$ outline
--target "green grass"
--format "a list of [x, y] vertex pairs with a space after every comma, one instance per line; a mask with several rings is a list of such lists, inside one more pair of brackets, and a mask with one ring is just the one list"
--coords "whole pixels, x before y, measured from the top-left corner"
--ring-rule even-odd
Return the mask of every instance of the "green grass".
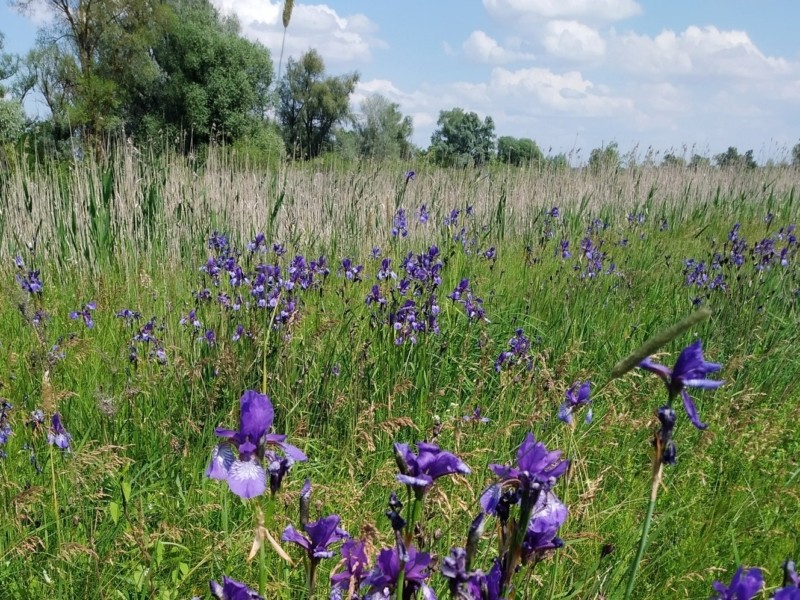
[[[488, 463], [509, 463], [527, 430], [571, 459], [571, 471], [554, 489], [571, 511], [562, 533], [566, 546], [517, 579], [527, 598], [619, 598], [638, 540], [650, 486], [650, 444], [665, 391], [657, 377], [635, 370], [607, 384], [594, 398], [594, 423], [569, 428], [555, 418], [565, 390], [576, 380], [591, 379], [596, 391], [609, 381], [612, 367], [643, 341], [691, 313], [698, 290], [684, 286], [683, 259], [710, 260], [736, 221], [751, 244], [799, 218], [795, 191], [780, 172], [771, 188], [757, 175], [721, 174], [715, 192], [702, 187], [693, 173], [639, 173], [659, 183], [637, 188], [635, 173], [607, 174], [601, 179], [571, 172], [546, 176], [554, 200], [526, 201], [525, 186], [538, 180], [529, 173], [502, 171], [489, 183], [471, 173], [425, 172], [405, 192], [395, 174], [374, 168], [348, 174], [295, 172], [266, 174], [256, 183], [272, 195], [226, 200], [226, 188], [255, 175], [202, 170], [202, 185], [171, 177], [180, 165], [136, 165], [138, 188], [115, 164], [78, 166], [57, 190], [47, 173], [31, 181], [63, 204], [56, 208], [16, 206], [8, 193], [1, 220], [19, 239], [4, 242], [0, 272], [0, 394], [15, 406], [8, 414], [13, 431], [0, 464], [0, 584], [2, 598], [185, 598], [208, 595], [208, 581], [227, 575], [256, 587], [259, 561], [246, 562], [255, 527], [253, 511], [220, 483], [203, 477], [218, 426], [235, 426], [241, 392], [262, 386], [262, 351], [266, 346], [267, 388], [276, 409], [275, 427], [308, 454], [309, 462], [295, 465], [279, 493], [268, 528], [274, 537], [297, 518], [297, 497], [304, 477], [313, 482], [312, 519], [335, 511], [353, 536], [366, 535], [376, 549], [393, 543], [384, 513], [389, 491], [398, 490], [392, 442], [431, 439], [462, 457], [474, 472], [470, 477], [437, 481], [421, 519], [428, 550], [440, 556], [464, 542], [480, 493], [491, 480]], [[715, 578], [728, 579], [739, 564], [762, 566], [770, 588], [780, 584], [780, 564], [798, 554], [800, 453], [797, 247], [788, 266], [755, 271], [748, 260], [725, 290], [708, 292], [713, 316], [666, 346], [660, 359], [671, 365], [680, 350], [699, 335], [708, 359], [723, 363], [724, 386], [715, 392], [693, 394], [709, 430], [697, 432], [679, 408], [677, 465], [667, 468], [634, 598], [706, 598]], [[218, 335], [211, 349], [177, 321], [196, 304], [192, 293], [205, 285], [198, 269], [208, 258], [204, 237], [214, 228], [229, 232], [238, 249], [258, 230], [268, 230], [294, 254], [327, 255], [332, 271], [320, 290], [304, 293], [297, 320], [266, 338], [263, 313], [225, 314], [213, 302], [198, 307], [199, 318]], [[396, 346], [390, 328], [375, 323], [363, 301], [380, 265], [367, 255], [377, 242], [399, 271], [404, 254], [438, 244], [443, 256], [440, 335], [420, 334], [418, 344]], [[158, 318], [169, 364], [161, 367], [141, 351], [138, 367], [127, 361], [132, 330], [113, 315], [124, 306]], [[580, 278], [586, 260], [561, 260], [559, 242], [566, 238], [576, 258], [587, 227], [598, 216], [611, 225], [593, 237], [616, 264], [617, 274]], [[303, 597], [303, 569], [289, 567], [267, 546], [267, 598]], [[45, 428], [25, 425], [35, 408], [60, 411], [74, 438], [72, 454], [50, 453]], [[532, 339], [533, 368], [495, 372], [494, 361], [518, 326]], [[445, 297], [464, 276], [483, 299], [489, 322], [468, 323], [462, 308]], [[397, 198], [410, 215], [424, 202], [435, 211], [430, 226], [412, 225], [408, 239], [390, 239], [391, 218]], [[440, 220], [452, 209], [475, 203], [476, 217], [462, 220], [478, 243], [467, 253]], [[45, 287], [41, 299], [29, 300], [14, 281], [15, 253], [42, 271]], [[366, 265], [364, 283], [347, 283], [336, 274], [344, 255]], [[67, 316], [90, 300], [98, 302], [93, 330]], [[42, 223], [36, 257], [23, 248], [34, 214]], [[496, 541], [491, 525], [480, 547], [479, 565], [488, 569]], [[240, 320], [251, 328], [253, 339], [232, 343], [229, 337]], [[45, 328], [35, 329], [28, 320], [37, 307], [51, 315]], [[545, 213], [555, 203], [563, 208], [550, 238]], [[462, 421], [477, 405], [491, 421], [485, 425]], [[644, 225], [630, 226], [625, 217], [629, 209], [647, 214]], [[49, 363], [47, 356], [56, 342], [67, 357]], [[492, 245], [498, 249], [494, 263], [478, 255]], [[336, 559], [321, 565], [321, 589]], [[570, 194], [595, 184], [597, 197]], [[445, 597], [445, 581], [435, 574], [432, 582]], [[98, 192], [80, 192], [81, 177]], [[126, 189], [131, 211], [120, 211]], [[251, 222], [248, 202], [258, 207]], [[17, 189], [13, 175], [3, 184]], [[321, 221], [303, 215], [320, 211]]]

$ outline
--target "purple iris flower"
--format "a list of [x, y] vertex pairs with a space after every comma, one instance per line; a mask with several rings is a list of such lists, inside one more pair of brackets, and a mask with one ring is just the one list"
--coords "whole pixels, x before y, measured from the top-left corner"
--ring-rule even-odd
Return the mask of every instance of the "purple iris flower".
[[672, 370], [665, 366], [652, 362], [649, 357], [642, 361], [639, 366], [656, 374], [664, 381], [671, 398], [678, 394], [682, 397], [684, 407], [693, 425], [699, 429], [704, 429], [708, 426], [700, 421], [695, 405], [685, 388], [694, 387], [705, 389], [715, 389], [723, 385], [724, 381], [706, 379], [707, 375], [721, 370], [721, 364], [705, 362], [702, 351], [702, 342], [698, 339], [682, 351]]
[[305, 549], [311, 561], [318, 561], [323, 558], [331, 558], [334, 552], [329, 549], [331, 545], [349, 537], [348, 533], [339, 527], [341, 518], [337, 515], [330, 515], [313, 522], [306, 524], [304, 528], [307, 535], [303, 535], [291, 525], [287, 526], [282, 535], [282, 541], [295, 543]]
[[405, 177], [405, 181], [406, 185], [409, 181], [411, 181], [415, 180], [416, 175], [415, 171], [411, 170], [410, 170], [406, 172]]
[[123, 319], [127, 322], [130, 323], [135, 320], [138, 320], [142, 315], [138, 312], [127, 308], [123, 308], [115, 313], [115, 317]]
[[91, 311], [94, 311], [96, 308], [96, 304], [93, 300], [84, 306], [81, 310], [71, 312], [69, 315], [69, 319], [75, 320], [79, 318], [82, 318], [87, 328], [94, 328], [94, 323], [92, 317]]
[[743, 567], [739, 567], [733, 577], [729, 586], [724, 585], [721, 581], [714, 582], [713, 587], [715, 594], [711, 600], [750, 600], [756, 596], [764, 586], [764, 582], [761, 570], [757, 568], [753, 568], [744, 573]]
[[443, 476], [459, 473], [470, 475], [471, 471], [467, 465], [452, 453], [440, 449], [437, 445], [424, 442], [417, 442], [418, 455], [414, 455], [407, 444], [394, 443], [395, 455], [400, 472], [397, 476], [398, 481], [414, 489], [415, 493], [423, 494], [429, 490], [435, 480]]
[[219, 600], [265, 600], [258, 593], [241, 583], [227, 577], [223, 576], [223, 584], [221, 585], [215, 581], [210, 581], [209, 585], [212, 595]]
[[417, 215], [420, 224], [425, 224], [429, 221], [430, 215], [427, 206], [424, 204], [420, 206]]
[[62, 450], [69, 451], [71, 442], [71, 435], [64, 427], [61, 421], [60, 414], [57, 412], [52, 415], [51, 426], [48, 435], [48, 442], [50, 445], [54, 445]]
[[800, 575], [797, 574], [794, 561], [788, 560], [783, 564], [784, 577], [782, 587], [776, 590], [774, 595], [772, 596], [773, 600], [800, 600]]
[[[585, 381], [578, 387], [577, 381], [566, 391], [565, 400], [561, 405], [558, 412], [558, 418], [562, 421], [568, 424], [573, 424], [573, 411], [580, 406], [591, 404], [590, 393], [590, 381]], [[591, 408], [587, 411], [586, 420], [586, 424], [591, 423], [592, 419], [592, 411]]]
[[394, 237], [400, 236], [405, 237], [408, 235], [407, 222], [405, 211], [403, 208], [398, 208], [393, 220], [393, 227], [390, 234]]
[[[277, 447], [282, 450], [287, 461], [306, 461], [306, 455], [296, 447], [285, 442], [286, 435], [269, 433], [274, 419], [274, 410], [269, 397], [252, 390], [247, 390], [240, 399], [240, 426], [238, 431], [221, 428], [216, 428], [216, 435], [226, 439], [215, 448], [206, 475], [213, 479], [225, 480], [234, 494], [247, 499], [263, 494], [267, 487], [267, 472], [263, 465], [271, 468], [275, 454], [267, 447]], [[237, 446], [239, 458], [234, 458], [232, 445]]]
[[526, 436], [517, 453], [517, 467], [494, 464], [488, 466], [502, 480], [483, 491], [480, 499], [481, 505], [485, 513], [495, 514], [499, 502], [503, 494], [503, 488], [515, 489], [523, 493], [530, 491], [535, 486], [547, 490], [554, 484], [556, 480], [565, 473], [569, 465], [569, 461], [560, 459], [562, 454], [560, 450], [548, 451], [544, 444], [535, 440], [533, 434], [529, 432]]
[[490, 419], [482, 415], [480, 406], [476, 406], [473, 411], [472, 414], [463, 416], [463, 420], [467, 422], [477, 423], [481, 423], [486, 424], [490, 422]]
[[[404, 564], [404, 587], [403, 600], [411, 600], [420, 589], [424, 599], [431, 598], [435, 599], [433, 592], [424, 582], [429, 576], [428, 568], [431, 562], [430, 554], [418, 551], [411, 545], [407, 549], [407, 558]], [[400, 572], [401, 563], [397, 548], [382, 549], [376, 560], [375, 568], [366, 578], [364, 583], [370, 586], [370, 593], [377, 597], [387, 590], [391, 593], [394, 589]]]
[[532, 512], [522, 546], [522, 556], [523, 564], [527, 563], [531, 558], [548, 550], [561, 547], [563, 543], [561, 539], [557, 537], [557, 532], [566, 520], [568, 513], [568, 509], [553, 492], [548, 491], [539, 495], [539, 496]]
[[18, 283], [24, 291], [32, 295], [41, 294], [43, 288], [43, 284], [38, 270], [30, 270], [25, 274], [17, 274], [15, 278]]
[[346, 592], [351, 589], [357, 591], [366, 576], [366, 569], [368, 562], [365, 545], [364, 541], [348, 539], [342, 545], [340, 550], [342, 558], [342, 564], [343, 570], [331, 575], [330, 579], [332, 590], [332, 597], [336, 590], [342, 592]]

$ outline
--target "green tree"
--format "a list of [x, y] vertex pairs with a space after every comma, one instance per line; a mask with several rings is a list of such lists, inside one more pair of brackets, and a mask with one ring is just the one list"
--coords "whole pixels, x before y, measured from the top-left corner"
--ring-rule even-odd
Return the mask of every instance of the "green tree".
[[711, 161], [709, 158], [695, 153], [693, 154], [688, 166], [693, 169], [707, 169], [711, 167]]
[[544, 159], [543, 154], [535, 141], [528, 138], [516, 138], [509, 136], [500, 136], [497, 141], [497, 155], [499, 160], [504, 163], [518, 166], [529, 165], [533, 164], [538, 165], [542, 163]]
[[25, 11], [41, 3], [53, 17], [51, 25], [39, 30], [37, 47], [28, 57], [29, 71], [36, 75], [36, 84], [48, 103], [57, 124], [68, 123], [67, 130], [81, 130], [92, 137], [116, 128], [124, 121], [125, 88], [120, 82], [157, 76], [148, 51], [153, 39], [159, 35], [158, 25], [167, 6], [158, 0], [40, 0], [13, 0], [12, 4]]
[[391, 102], [380, 94], [374, 94], [363, 101], [361, 107], [361, 117], [355, 127], [359, 140], [360, 153], [364, 156], [375, 159], [408, 158], [411, 153], [411, 144], [410, 139], [413, 132], [413, 124], [411, 118], [407, 116], [403, 116], [399, 109], [399, 105]]
[[726, 152], [715, 155], [714, 161], [719, 168], [756, 168], [757, 164], [754, 159], [753, 150], [747, 150], [744, 155], [740, 155], [736, 147], [730, 146]]
[[0, 143], [12, 142], [22, 135], [25, 124], [25, 116], [20, 102], [14, 99], [6, 98], [7, 89], [2, 82], [9, 79], [17, 74], [19, 62], [16, 56], [4, 52], [4, 36], [0, 31]]
[[621, 161], [617, 143], [613, 142], [604, 147], [595, 148], [591, 151], [588, 163], [590, 169], [595, 173], [610, 170], [616, 170], [620, 168]]
[[662, 166], [667, 167], [677, 168], [681, 168], [686, 166], [686, 160], [682, 157], [672, 153], [668, 153], [664, 155], [662, 162]]
[[466, 112], [460, 108], [454, 108], [447, 111], [441, 111], [437, 123], [438, 127], [432, 135], [430, 151], [435, 162], [445, 165], [454, 166], [480, 165], [488, 161], [494, 152], [495, 146], [495, 126], [492, 118], [488, 116], [482, 121], [475, 112]]
[[800, 142], [792, 148], [792, 165], [796, 167], [800, 167]]
[[349, 99], [359, 79], [358, 72], [339, 76], [326, 76], [324, 62], [317, 50], [310, 49], [299, 60], [289, 59], [285, 74], [278, 86], [278, 120], [282, 128], [287, 151], [293, 158], [314, 158], [333, 146], [335, 127], [351, 118]]
[[153, 58], [160, 71], [156, 84], [148, 89], [142, 84], [141, 102], [129, 106], [129, 116], [133, 130], [150, 136], [165, 128], [168, 132], [191, 131], [193, 141], [206, 142], [213, 139], [231, 142], [248, 135], [256, 139], [264, 139], [264, 121], [269, 104], [269, 88], [273, 79], [273, 69], [269, 51], [261, 44], [240, 37], [238, 21], [222, 18], [206, 0], [176, 5], [174, 14], [166, 25], [167, 34], [152, 49]]

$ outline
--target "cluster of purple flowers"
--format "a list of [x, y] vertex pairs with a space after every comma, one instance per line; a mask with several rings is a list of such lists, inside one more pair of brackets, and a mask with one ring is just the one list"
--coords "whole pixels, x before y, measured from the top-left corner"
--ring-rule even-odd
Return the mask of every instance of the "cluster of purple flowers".
[[[148, 358], [162, 365], [167, 364], [167, 355], [163, 343], [158, 334], [165, 330], [165, 325], [163, 322], [159, 324], [154, 316], [141, 326], [132, 337], [129, 344], [129, 350], [128, 355], [129, 361], [135, 365], [139, 363], [140, 349], [144, 349]], [[124, 319], [127, 323], [132, 324], [132, 322], [139, 319], [139, 314], [124, 308], [123, 310], [116, 313], [116, 316]]]
[[483, 307], [483, 300], [479, 297], [475, 297], [470, 287], [470, 280], [467, 278], [463, 278], [453, 291], [447, 297], [454, 301], [461, 304], [464, 308], [468, 318], [471, 321], [488, 320], [485, 315], [485, 311]]
[[69, 319], [75, 320], [82, 318], [86, 327], [90, 329], [94, 327], [94, 322], [92, 317], [92, 313], [96, 308], [96, 303], [93, 301], [89, 301], [82, 309], [74, 311], [69, 314]]
[[393, 219], [393, 225], [391, 232], [392, 237], [407, 237], [408, 233], [408, 223], [404, 208], [398, 208]]
[[0, 398], [0, 459], [6, 458], [6, 454], [2, 447], [7, 443], [8, 439], [13, 433], [12, 429], [9, 423], [8, 413], [14, 408], [7, 400]]
[[[760, 568], [751, 568], [746, 571], [740, 566], [733, 576], [730, 584], [726, 585], [719, 581], [715, 581], [713, 585], [714, 594], [710, 600], [751, 600], [759, 596], [764, 586], [764, 579]], [[794, 561], [788, 560], [783, 564], [783, 582], [780, 588], [776, 589], [770, 597], [773, 600], [800, 600], [800, 578], [795, 569]]]
[[15, 258], [15, 265], [18, 272], [15, 276], [17, 283], [21, 286], [22, 290], [33, 296], [41, 295], [43, 288], [43, 283], [41, 279], [39, 270], [27, 269], [21, 256]]
[[524, 333], [523, 328], [518, 328], [515, 332], [514, 336], [509, 340], [508, 345], [509, 349], [500, 353], [495, 361], [495, 371], [499, 372], [505, 368], [510, 368], [519, 365], [523, 365], [528, 370], [533, 369], [533, 359], [531, 353], [531, 344], [530, 340]]

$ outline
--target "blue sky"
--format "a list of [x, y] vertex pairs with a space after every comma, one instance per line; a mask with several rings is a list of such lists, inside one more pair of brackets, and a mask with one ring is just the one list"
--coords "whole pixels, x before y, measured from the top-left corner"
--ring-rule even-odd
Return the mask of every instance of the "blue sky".
[[[325, 4], [297, 3], [286, 39], [287, 54], [297, 56], [312, 46], [321, 52], [331, 74], [357, 70], [362, 77], [353, 101], [355, 110], [370, 93], [384, 94], [415, 120], [414, 143], [427, 147], [440, 111], [458, 106], [495, 119], [497, 134], [534, 138], [546, 152], [577, 152], [585, 159], [592, 148], [615, 141], [624, 153], [636, 147], [640, 155], [650, 147], [659, 152], [715, 154], [734, 144], [741, 151], [753, 149], [758, 159], [781, 158], [800, 138], [800, 42], [795, 30], [800, 20], [800, 2], [793, 0], [411, 0], [396, 2], [368, 0], [338, 0]], [[266, 44], [277, 63], [283, 29], [279, 20], [283, 2], [267, 0], [212, 0], [222, 11], [238, 15], [244, 35]], [[6, 34], [6, 50], [23, 53], [34, 42], [35, 24], [3, 5], [0, 9], [0, 31]]]

